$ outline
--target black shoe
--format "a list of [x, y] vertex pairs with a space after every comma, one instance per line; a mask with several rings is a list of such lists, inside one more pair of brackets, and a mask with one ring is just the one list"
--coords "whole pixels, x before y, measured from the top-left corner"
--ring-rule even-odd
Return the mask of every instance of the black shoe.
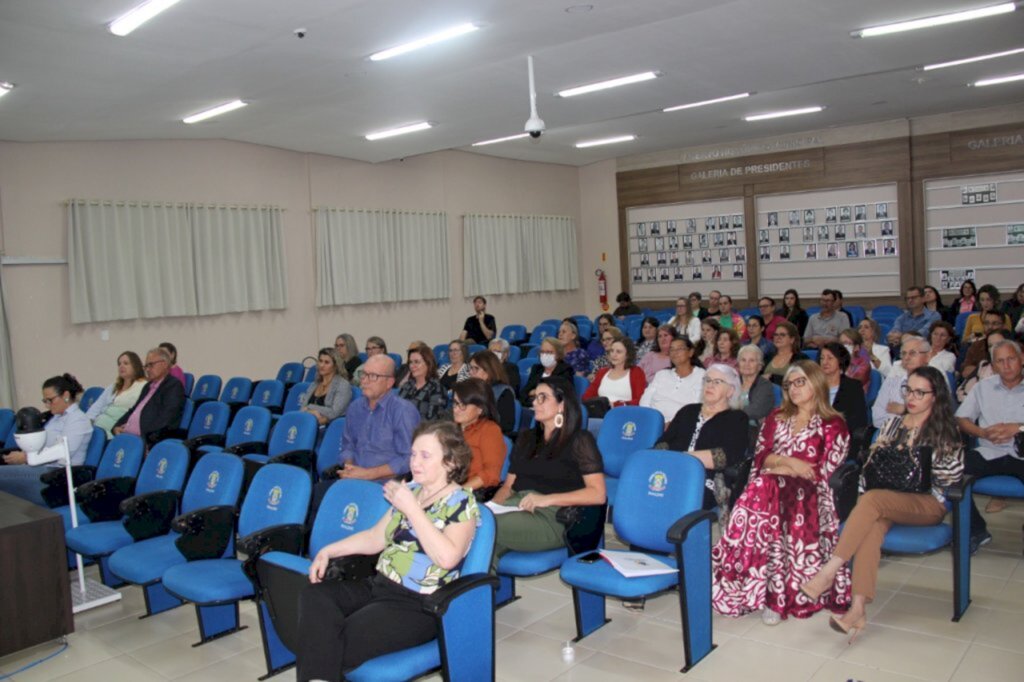
[[971, 535], [969, 548], [971, 556], [975, 554], [981, 546], [985, 545], [991, 542], [993, 536], [986, 530]]

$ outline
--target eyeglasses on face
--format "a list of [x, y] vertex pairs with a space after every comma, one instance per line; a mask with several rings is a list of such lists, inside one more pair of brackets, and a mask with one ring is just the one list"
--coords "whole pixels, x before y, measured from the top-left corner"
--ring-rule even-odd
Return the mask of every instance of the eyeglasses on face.
[[792, 380], [783, 381], [782, 386], [783, 390], [787, 391], [791, 388], [801, 388], [805, 386], [808, 381], [806, 377], [799, 377]]
[[43, 397], [42, 402], [46, 405], [51, 405], [55, 401], [61, 398], [63, 396], [57, 395], [50, 397]]
[[535, 405], [542, 405], [548, 400], [554, 398], [550, 394], [538, 392], [532, 397], [531, 402]]
[[362, 379], [369, 380], [367, 381], [374, 382], [380, 380], [386, 379], [391, 377], [391, 375], [387, 375], [367, 372], [363, 372]]
[[378, 345], [373, 345], [369, 344], [365, 346], [365, 352], [369, 352], [373, 350], [382, 350], [382, 346]]
[[913, 397], [919, 400], [923, 399], [927, 395], [934, 394], [934, 391], [929, 391], [918, 389], [911, 389], [907, 384], [903, 384], [900, 389], [902, 394], [906, 397]]
[[148, 362], [143, 365], [144, 369], [150, 369], [161, 363], [168, 362], [163, 359], [159, 359], [155, 361]]
[[915, 355], [924, 354], [926, 351], [914, 350], [905, 350], [900, 352], [900, 357], [904, 359], [911, 357]]
[[728, 382], [722, 379], [714, 378], [709, 378], [705, 376], [702, 380], [702, 383], [706, 386], [722, 386], [727, 384]]

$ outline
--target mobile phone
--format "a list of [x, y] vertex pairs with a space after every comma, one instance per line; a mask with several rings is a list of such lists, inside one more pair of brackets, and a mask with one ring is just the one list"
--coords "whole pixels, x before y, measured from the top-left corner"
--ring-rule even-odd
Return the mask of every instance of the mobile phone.
[[598, 551], [594, 551], [581, 556], [577, 559], [580, 563], [591, 564], [596, 562], [602, 559], [602, 555]]

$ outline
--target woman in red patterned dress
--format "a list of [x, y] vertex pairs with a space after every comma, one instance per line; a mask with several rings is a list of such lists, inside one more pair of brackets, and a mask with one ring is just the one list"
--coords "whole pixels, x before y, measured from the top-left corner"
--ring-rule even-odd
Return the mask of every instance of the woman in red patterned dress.
[[805, 619], [824, 607], [845, 612], [850, 600], [850, 576], [844, 567], [828, 594], [813, 602], [798, 589], [831, 557], [837, 542], [839, 523], [828, 479], [848, 455], [849, 433], [842, 416], [830, 406], [826, 377], [815, 363], [806, 360], [793, 363], [784, 376], [782, 406], [767, 416], [760, 431], [750, 481], [735, 505], [723, 535], [712, 551], [713, 570], [712, 605], [722, 615], [739, 616], [761, 609], [764, 623], [774, 625], [789, 615]]

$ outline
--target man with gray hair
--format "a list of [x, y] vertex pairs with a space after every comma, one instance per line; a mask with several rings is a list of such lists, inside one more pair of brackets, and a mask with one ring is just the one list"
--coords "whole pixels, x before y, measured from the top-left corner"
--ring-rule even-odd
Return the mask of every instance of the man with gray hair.
[[171, 362], [170, 354], [164, 348], [158, 347], [147, 352], [144, 368], [148, 384], [143, 388], [135, 405], [117, 421], [112, 429], [114, 435], [126, 433], [142, 437], [146, 444], [151, 445], [160, 440], [165, 432], [179, 427], [186, 397], [182, 383], [172, 378], [168, 380]]
[[491, 340], [488, 345], [488, 350], [494, 354], [501, 362], [514, 394], [518, 397], [521, 383], [521, 375], [517, 365], [509, 361], [509, 353], [510, 345], [506, 339], [498, 337]]
[[[965, 458], [966, 473], [979, 477], [1001, 475], [1013, 476], [1024, 481], [1024, 453], [1016, 447], [1015, 438], [1024, 428], [1024, 382], [1022, 378], [1022, 349], [1015, 341], [1003, 340], [992, 348], [992, 363], [996, 374], [980, 381], [970, 392], [956, 413], [959, 429], [966, 435], [977, 438], [977, 447], [967, 452]], [[972, 498], [971, 523], [971, 554], [992, 539], [984, 519], [979, 513]]]
[[891, 372], [882, 385], [872, 407], [872, 423], [875, 428], [880, 429], [891, 416], [904, 414], [906, 410], [902, 388], [906, 380], [908, 373], [927, 364], [931, 346], [925, 339], [919, 337], [906, 335], [903, 341], [900, 355], [901, 361], [901, 366], [894, 366]]

